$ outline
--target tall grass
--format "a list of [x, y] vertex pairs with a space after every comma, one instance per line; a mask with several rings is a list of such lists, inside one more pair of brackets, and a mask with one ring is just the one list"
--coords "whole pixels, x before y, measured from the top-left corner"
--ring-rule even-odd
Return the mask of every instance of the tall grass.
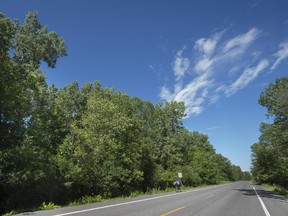
[[288, 189], [280, 186], [276, 185], [262, 184], [262, 186], [270, 190], [275, 192], [288, 198]]

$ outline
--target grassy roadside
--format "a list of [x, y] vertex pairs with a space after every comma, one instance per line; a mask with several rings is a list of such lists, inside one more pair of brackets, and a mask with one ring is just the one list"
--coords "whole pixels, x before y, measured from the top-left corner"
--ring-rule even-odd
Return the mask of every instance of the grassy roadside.
[[287, 199], [288, 197], [288, 189], [275, 185], [263, 184], [260, 185], [267, 189], [275, 192], [286, 197]]
[[[73, 201], [66, 205], [59, 205], [52, 203], [54, 202], [45, 203], [45, 202], [40, 206], [34, 208], [28, 209], [24, 209], [14, 210], [3, 215], [1, 216], [10, 216], [24, 212], [32, 212], [44, 210], [49, 210], [59, 208], [74, 206], [89, 204], [94, 203], [109, 201], [116, 200], [131, 198], [138, 197], [146, 195], [150, 195], [160, 193], [171, 192], [175, 190], [174, 188], [169, 188], [165, 190], [153, 189], [145, 193], [143, 192], [136, 191], [132, 192], [129, 196], [124, 196], [113, 198], [105, 198], [99, 195], [85, 196]], [[185, 187], [183, 187], [183, 189], [188, 189]]]
[[[169, 188], [165, 190], [155, 189], [153, 189], [147, 192], [146, 193], [137, 191], [133, 192], [128, 196], [124, 196], [113, 198], [103, 198], [103, 197], [99, 195], [91, 196], [85, 196], [78, 199], [66, 205], [61, 206], [57, 205], [52, 202], [47, 203], [43, 202], [41, 206], [31, 209], [19, 210], [14, 210], [3, 215], [4, 216], [10, 216], [24, 212], [32, 212], [44, 210], [48, 210], [65, 207], [82, 205], [100, 202], [116, 200], [131, 198], [133, 198], [147, 195], [151, 195], [155, 194], [171, 192], [175, 191], [175, 188]], [[212, 185], [200, 185], [202, 186], [193, 187], [189, 187], [183, 186], [182, 185], [181, 190], [187, 190], [205, 187], [210, 186], [214, 186]], [[221, 184], [230, 183], [228, 182], [221, 182]]]

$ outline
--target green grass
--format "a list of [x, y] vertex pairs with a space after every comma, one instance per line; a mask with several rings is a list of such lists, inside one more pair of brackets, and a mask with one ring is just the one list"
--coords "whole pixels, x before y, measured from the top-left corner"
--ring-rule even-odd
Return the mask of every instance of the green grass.
[[[9, 216], [23, 212], [30, 211], [32, 212], [42, 210], [49, 210], [57, 208], [65, 207], [70, 206], [75, 206], [93, 203], [108, 201], [114, 200], [118, 200], [122, 199], [131, 198], [148, 195], [171, 192], [175, 191], [175, 188], [168, 188], [164, 190], [160, 190], [159, 188], [149, 189], [145, 194], [144, 192], [136, 191], [132, 192], [129, 196], [125, 196], [113, 198], [108, 198], [110, 199], [104, 198], [99, 195], [89, 196], [85, 196], [78, 199], [72, 202], [71, 202], [67, 205], [63, 206], [57, 205], [52, 202], [47, 203], [43, 202], [41, 206], [31, 209], [22, 210], [14, 211], [14, 210], [3, 215], [4, 216]], [[208, 185], [200, 185], [202, 186], [195, 187], [191, 187], [181, 186], [181, 190], [187, 190], [191, 189], [200, 188], [207, 186]], [[227, 183], [229, 182], [224, 182]]]
[[47, 205], [45, 202], [43, 203], [42, 204], [39, 208], [39, 210], [51, 210], [52, 209], [59, 208], [62, 206], [57, 205], [52, 202], [47, 203]]
[[63, 207], [58, 205], [57, 205], [52, 202], [46, 203], [45, 202], [43, 203], [38, 207], [26, 209], [23, 209], [13, 210], [2, 215], [3, 216], [10, 216], [21, 213], [26, 212], [33, 212], [41, 210], [49, 210]]
[[103, 196], [97, 195], [93, 196], [87, 196], [81, 197], [81, 198], [74, 201], [68, 204], [68, 206], [75, 206], [80, 205], [93, 203], [105, 201], [103, 200], [106, 200], [101, 197]]
[[13, 211], [7, 213], [2, 216], [11, 216], [15, 214], [17, 214], [17, 212], [13, 210]]
[[276, 193], [284, 196], [288, 198], [288, 189], [284, 188], [280, 186], [275, 185], [263, 184], [262, 185], [262, 186], [272, 191], [276, 192]]

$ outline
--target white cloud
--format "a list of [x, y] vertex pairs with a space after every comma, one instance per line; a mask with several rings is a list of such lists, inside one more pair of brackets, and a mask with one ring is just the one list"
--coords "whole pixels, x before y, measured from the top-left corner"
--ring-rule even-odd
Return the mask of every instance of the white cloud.
[[174, 66], [173, 71], [174, 69], [174, 75], [175, 75], [177, 80], [181, 79], [185, 74], [189, 67], [190, 63], [189, 59], [182, 56], [183, 50], [179, 50], [181, 51], [178, 51], [175, 59]]
[[235, 82], [229, 86], [226, 90], [226, 95], [229, 96], [233, 95], [235, 93], [239, 90], [244, 88], [258, 76], [269, 64], [269, 62], [265, 59], [264, 59], [255, 67], [251, 68], [247, 68]]
[[211, 38], [205, 39], [207, 38], [201, 38], [196, 41], [195, 44], [194, 48], [198, 50], [200, 53], [206, 57], [208, 56], [208, 57], [212, 55], [214, 52], [216, 48], [217, 44], [221, 38], [224, 32], [224, 31], [214, 34]]
[[197, 39], [195, 47], [199, 49], [199, 51], [204, 52], [202, 53], [208, 56], [210, 56], [214, 51], [216, 47], [217, 41], [212, 39], [208, 39], [202, 38], [198, 40]]
[[229, 69], [228, 74], [228, 75], [232, 76], [236, 74], [240, 69], [239, 66], [233, 66], [233, 67]]
[[161, 93], [160, 94], [161, 98], [168, 101], [172, 101], [172, 100], [180, 102], [180, 101], [185, 103], [186, 109], [186, 114], [189, 116], [193, 114], [198, 114], [202, 112], [203, 108], [203, 104], [207, 98], [206, 98], [208, 94], [210, 86], [212, 86], [212, 81], [208, 79], [207, 74], [201, 74], [203, 75], [199, 76], [186, 85], [185, 87], [181, 88], [179, 86], [175, 89], [174, 93], [171, 93], [166, 87], [162, 87]]
[[276, 60], [271, 67], [271, 70], [273, 70], [286, 58], [288, 58], [288, 40], [287, 42], [281, 43], [279, 47], [280, 47], [280, 48], [277, 53], [276, 53], [273, 55], [277, 57], [277, 59]]
[[208, 58], [204, 58], [200, 60], [196, 63], [196, 64], [194, 69], [198, 72], [203, 72], [208, 71], [212, 64], [213, 64], [214, 60]]
[[194, 70], [199, 73], [206, 72], [207, 72], [215, 61], [212, 57], [217, 47], [217, 45], [222, 36], [224, 32], [225, 31], [223, 31], [213, 35], [211, 38], [202, 38], [196, 41], [195, 44], [194, 49], [197, 53], [198, 51], [199, 56], [195, 63]]
[[239, 51], [243, 51], [257, 38], [260, 33], [260, 31], [256, 28], [252, 28], [252, 29], [247, 32], [247, 33], [239, 35], [229, 40], [226, 44], [223, 50], [225, 52], [231, 51], [231, 50], [235, 49], [239, 49]]
[[160, 97], [163, 99], [167, 101], [172, 101], [173, 99], [173, 93], [172, 95], [168, 88], [164, 86], [164, 87], [161, 88]]
[[219, 129], [221, 127], [219, 126], [214, 126], [216, 127], [211, 127], [206, 129], [207, 131]]
[[212, 104], [218, 102], [218, 101], [220, 98], [220, 96], [219, 95], [214, 93], [214, 95], [213, 93], [210, 97], [209, 95], [209, 103]]
[[180, 101], [187, 102], [191, 100], [189, 99], [195, 99], [197, 92], [199, 93], [199, 91], [207, 88], [211, 82], [203, 76], [201, 76], [196, 79], [192, 81], [185, 87], [175, 95], [174, 100], [176, 101]]
[[[174, 89], [172, 92], [168, 86], [162, 87], [160, 94], [161, 98], [167, 101], [181, 101], [185, 103], [187, 117], [201, 113], [206, 105], [216, 103], [224, 94], [228, 97], [233, 95], [238, 91], [248, 86], [254, 80], [269, 66], [269, 62], [265, 59], [260, 60], [262, 52], [254, 48], [254, 44], [260, 36], [261, 31], [256, 28], [252, 28], [245, 33], [240, 34], [232, 38], [227, 38], [223, 39], [225, 31], [218, 32], [209, 38], [201, 38], [195, 41], [193, 48], [193, 53], [191, 57], [183, 55], [183, 49], [177, 52], [173, 68], [175, 78]], [[285, 58], [287, 57], [288, 44], [282, 44], [280, 49], [277, 54], [276, 66]], [[187, 73], [189, 68], [193, 68], [195, 73]], [[235, 80], [231, 84], [231, 79]]]
[[[199, 56], [195, 62], [194, 70], [198, 73], [202, 73], [208, 71], [217, 64], [224, 64], [231, 61], [236, 58], [241, 58], [245, 52], [259, 36], [261, 31], [256, 28], [252, 28], [247, 32], [243, 34], [238, 35], [235, 37], [226, 41], [219, 45], [219, 43], [224, 33], [224, 31], [215, 34], [210, 38], [206, 39], [202, 38], [196, 41], [195, 44], [194, 49], [199, 52]], [[255, 56], [255, 52], [254, 53]]]

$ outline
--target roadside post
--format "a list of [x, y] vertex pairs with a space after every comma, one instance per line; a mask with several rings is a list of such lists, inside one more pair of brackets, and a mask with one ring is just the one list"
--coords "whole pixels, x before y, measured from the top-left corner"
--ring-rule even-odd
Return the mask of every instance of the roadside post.
[[182, 180], [183, 176], [182, 173], [178, 173], [178, 176], [180, 180], [180, 185], [182, 185]]

